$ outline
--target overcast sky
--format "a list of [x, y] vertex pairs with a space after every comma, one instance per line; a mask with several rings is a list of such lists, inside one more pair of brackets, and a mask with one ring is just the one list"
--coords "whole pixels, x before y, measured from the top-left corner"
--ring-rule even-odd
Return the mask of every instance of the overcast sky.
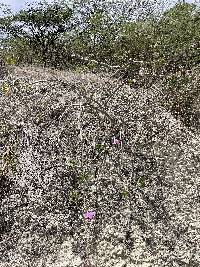
[[[15, 12], [16, 11], [17, 11], [26, 6], [26, 3], [39, 2], [41, 1], [39, 0], [33, 0], [35, 1], [27, 0], [0, 0], [0, 4], [8, 4], [11, 8], [11, 10]], [[186, 0], [186, 2], [191, 3], [193, 3], [200, 4], [200, 0]], [[169, 0], [165, 1], [168, 2], [168, 1], [173, 4], [177, 2], [179, 0]], [[51, 2], [53, 0], [47, 0], [47, 2]]]

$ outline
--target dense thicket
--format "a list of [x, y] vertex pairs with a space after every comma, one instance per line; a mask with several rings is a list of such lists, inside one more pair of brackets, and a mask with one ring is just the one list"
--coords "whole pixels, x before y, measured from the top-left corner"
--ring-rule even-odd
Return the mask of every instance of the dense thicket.
[[3, 54], [3, 58], [11, 57], [17, 63], [27, 63], [37, 62], [41, 64], [64, 67], [75, 64], [78, 65], [85, 63], [88, 67], [94, 67], [95, 62], [91, 62], [91, 60], [112, 65], [117, 65], [131, 72], [141, 67], [141, 63], [144, 66], [154, 70], [172, 70], [184, 67], [188, 69], [199, 63], [199, 58], [198, 47], [200, 39], [199, 33], [200, 27], [200, 22], [199, 9], [195, 4], [181, 3], [177, 4], [164, 12], [157, 13], [162, 6], [160, 4], [153, 12], [151, 8], [155, 7], [155, 3], [150, 5], [147, 1], [143, 1], [143, 6], [138, 4], [133, 5], [133, 1], [106, 3], [106, 1], [76, 1], [72, 6], [63, 1], [50, 4], [43, 2], [29, 6], [15, 14], [10, 14], [1, 18], [0, 29], [4, 33], [2, 42]]
[[[199, 135], [193, 133], [161, 106], [162, 86], [147, 88], [140, 86], [135, 90], [106, 74], [87, 74], [30, 67], [14, 67], [12, 73], [4, 82], [4, 91], [0, 98], [0, 248], [0, 266], [4, 267], [90, 267], [125, 267], [140, 266], [151, 267], [200, 266], [199, 251], [199, 220], [200, 214], [199, 199], [200, 148]], [[86, 221], [82, 215], [88, 210], [96, 210], [95, 220]], [[87, 259], [91, 264], [86, 264]]]
[[200, 55], [199, 51], [200, 37], [200, 11], [197, 5], [179, 1], [176, 5], [170, 8], [163, 9], [163, 1], [142, 1], [138, 0], [116, 1], [89, 1], [77, 0], [72, 3], [66, 1], [54, 2], [50, 4], [44, 1], [34, 5], [30, 5], [15, 14], [7, 12], [5, 16], [0, 19], [0, 28], [3, 33], [1, 43], [1, 54], [8, 64], [35, 64], [64, 69], [89, 70], [113, 70], [131, 85], [135, 86], [139, 85], [150, 86], [157, 80], [162, 79], [168, 89], [169, 83], [172, 90], [164, 90], [165, 97], [171, 97], [171, 92], [176, 92], [175, 102], [164, 106], [182, 118], [184, 122], [189, 121], [193, 124], [197, 121], [190, 118], [194, 112], [190, 111], [193, 100], [200, 93], [196, 87], [191, 89], [189, 93], [179, 88], [178, 84], [188, 87], [192, 79], [188, 72], [199, 65]]

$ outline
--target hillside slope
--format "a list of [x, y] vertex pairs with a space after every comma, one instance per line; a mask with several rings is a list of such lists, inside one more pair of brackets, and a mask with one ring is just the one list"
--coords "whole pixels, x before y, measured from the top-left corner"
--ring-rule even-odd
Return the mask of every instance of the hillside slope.
[[[200, 198], [199, 194], [200, 182], [200, 143], [199, 134], [193, 133], [161, 106], [162, 90], [157, 83], [150, 89], [140, 88], [132, 88], [116, 79], [110, 78], [108, 74], [86, 74], [54, 71], [27, 67], [28, 68], [15, 68], [2, 85], [0, 100], [0, 190], [1, 198], [0, 231], [1, 235], [0, 248], [0, 267], [18, 267], [32, 266], [42, 267], [91, 266], [103, 267], [112, 266], [120, 267], [143, 266], [199, 266], [200, 212]], [[94, 210], [97, 216], [91, 221], [84, 220], [83, 213], [88, 210]]]

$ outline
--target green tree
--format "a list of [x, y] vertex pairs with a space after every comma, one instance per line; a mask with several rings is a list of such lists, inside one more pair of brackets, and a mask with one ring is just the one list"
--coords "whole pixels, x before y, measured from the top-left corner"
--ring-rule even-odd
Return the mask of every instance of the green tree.
[[189, 69], [193, 66], [199, 63], [200, 58], [198, 48], [200, 40], [200, 24], [199, 9], [196, 5], [192, 4], [184, 3], [179, 3], [169, 10], [164, 13], [159, 23], [159, 34], [157, 44], [157, 50], [166, 65], [167, 69], [172, 71], [178, 69], [185, 68]]
[[[127, 64], [127, 59], [131, 58], [131, 54], [133, 54], [133, 50], [135, 49], [135, 41], [138, 42], [137, 36], [129, 36], [130, 32], [124, 32], [124, 29], [128, 23], [134, 24], [133, 21], [138, 21], [138, 31], [140, 31], [140, 27], [147, 17], [153, 16], [155, 4], [159, 4], [160, 1], [148, 1], [150, 0], [142, 1], [139, 0], [135, 1], [130, 0], [128, 1], [100, 1], [77, 0], [76, 3], [78, 13], [82, 15], [78, 17], [81, 26], [77, 30], [77, 35], [75, 38], [75, 46], [77, 50], [82, 56], [86, 56], [93, 60], [99, 62], [107, 63], [111, 65], [121, 64], [122, 67], [126, 61]], [[127, 47], [134, 47], [134, 48], [127, 51]], [[136, 45], [140, 48], [140, 43]]]
[[22, 10], [16, 14], [1, 19], [1, 31], [5, 32], [9, 36], [25, 40], [29, 45], [30, 49], [41, 58], [44, 65], [51, 61], [52, 57], [55, 52], [56, 43], [62, 35], [64, 33], [71, 30], [73, 26], [70, 20], [74, 11], [63, 1], [58, 3], [56, 2], [49, 4], [46, 1], [38, 3], [35, 7], [35, 5], [29, 5], [27, 9]]

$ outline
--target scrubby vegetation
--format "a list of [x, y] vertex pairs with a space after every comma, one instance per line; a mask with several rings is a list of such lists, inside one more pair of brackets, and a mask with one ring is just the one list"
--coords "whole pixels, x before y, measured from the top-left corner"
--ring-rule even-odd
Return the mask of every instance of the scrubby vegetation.
[[43, 2], [29, 6], [13, 15], [8, 9], [0, 19], [0, 28], [2, 32], [1, 47], [1, 56], [7, 66], [1, 66], [0, 109], [0, 193], [1, 197], [0, 222], [0, 266], [5, 267], [44, 266], [48, 267], [103, 266], [125, 267], [138, 266], [199, 266], [199, 221], [200, 217], [199, 198], [200, 157], [199, 125], [200, 121], [199, 66], [199, 52], [200, 30], [199, 9], [197, 5], [180, 2], [172, 7], [162, 9], [162, 1], [77, 1], [71, 3], [63, 1], [50, 4]]
[[[190, 121], [189, 125], [196, 123], [196, 118], [190, 117], [194, 114], [191, 99], [200, 93], [198, 87], [190, 88], [189, 94], [186, 93], [184, 102], [181, 100], [184, 89], [193, 77], [189, 75], [193, 69], [199, 66], [200, 21], [199, 16], [199, 8], [196, 4], [180, 3], [166, 10], [167, 4], [161, 1], [116, 1], [112, 2], [106, 1], [77, 1], [70, 3], [63, 1], [50, 4], [43, 2], [29, 6], [15, 14], [5, 11], [5, 16], [1, 18], [0, 26], [3, 36], [1, 43], [2, 57], [9, 64], [33, 64], [64, 69], [77, 70], [104, 71], [115, 70], [116, 74], [135, 86], [140, 85], [149, 86], [157, 80], [162, 80], [165, 84], [167, 75], [177, 97], [169, 97], [173, 103], [170, 111], [176, 110], [176, 114], [184, 121]], [[170, 90], [164, 85], [163, 94], [168, 95]], [[180, 91], [175, 85], [180, 84]], [[161, 8], [165, 4], [165, 10]], [[193, 110], [188, 113], [189, 109]], [[137, 84], [134, 84], [135, 79]]]

